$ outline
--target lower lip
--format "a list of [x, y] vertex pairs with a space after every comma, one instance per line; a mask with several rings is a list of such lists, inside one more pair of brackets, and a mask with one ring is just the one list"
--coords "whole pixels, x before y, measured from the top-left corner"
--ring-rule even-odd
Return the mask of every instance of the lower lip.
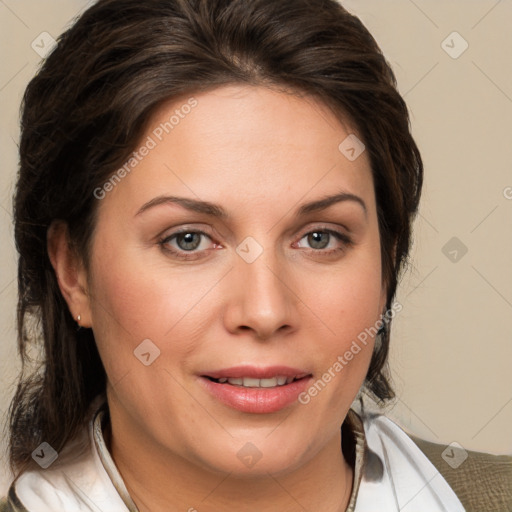
[[205, 377], [199, 377], [202, 383], [210, 393], [220, 401], [229, 406], [240, 411], [250, 413], [271, 413], [279, 411], [292, 404], [298, 401], [298, 397], [308, 386], [311, 377], [306, 377], [292, 382], [292, 383], [270, 388], [251, 388], [233, 385], [226, 383], [221, 384], [213, 381]]

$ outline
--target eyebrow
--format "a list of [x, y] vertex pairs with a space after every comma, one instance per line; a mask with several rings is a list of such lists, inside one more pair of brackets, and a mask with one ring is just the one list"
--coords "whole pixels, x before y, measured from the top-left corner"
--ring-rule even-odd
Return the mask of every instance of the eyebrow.
[[[220, 206], [210, 202], [188, 198], [173, 196], [159, 196], [144, 204], [137, 212], [136, 217], [150, 209], [163, 204], [176, 204], [188, 210], [204, 214], [226, 220], [229, 216], [225, 210]], [[329, 196], [301, 205], [296, 212], [296, 216], [304, 216], [310, 213], [321, 211], [337, 203], [348, 201], [355, 202], [361, 206], [366, 216], [367, 214], [367, 208], [365, 203], [362, 198], [351, 193], [343, 192]]]

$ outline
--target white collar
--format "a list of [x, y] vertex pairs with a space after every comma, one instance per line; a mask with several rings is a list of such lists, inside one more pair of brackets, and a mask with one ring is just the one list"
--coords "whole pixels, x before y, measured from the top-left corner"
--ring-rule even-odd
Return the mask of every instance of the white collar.
[[354, 512], [375, 512], [377, 504], [379, 512], [465, 512], [464, 508], [457, 496], [440, 473], [407, 434], [388, 418], [382, 415], [369, 414], [363, 417], [363, 421], [366, 443], [365, 460]]

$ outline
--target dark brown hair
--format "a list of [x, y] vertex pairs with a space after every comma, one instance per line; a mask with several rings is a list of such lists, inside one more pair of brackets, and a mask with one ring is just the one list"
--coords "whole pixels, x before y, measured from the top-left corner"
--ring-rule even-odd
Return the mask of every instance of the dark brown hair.
[[[224, 84], [243, 83], [280, 87], [319, 98], [359, 131], [370, 157], [375, 188], [381, 244], [383, 279], [387, 286], [387, 309], [391, 308], [399, 277], [408, 257], [412, 221], [419, 202], [423, 172], [420, 154], [410, 132], [407, 107], [396, 89], [395, 77], [376, 43], [361, 22], [332, 0], [101, 0], [85, 12], [60, 38], [56, 47], [26, 89], [22, 109], [19, 174], [15, 196], [15, 238], [20, 257], [18, 273], [19, 298], [18, 311], [19, 346], [24, 366], [10, 412], [10, 458], [13, 469], [22, 470], [31, 460], [31, 452], [44, 440], [59, 451], [84, 423], [92, 398], [105, 389], [106, 377], [91, 329], [78, 329], [61, 294], [47, 252], [47, 229], [56, 218], [67, 222], [70, 240], [87, 267], [98, 202], [93, 192], [121, 167], [136, 146], [150, 117], [162, 103], [180, 95], [198, 93]], [[394, 396], [385, 374], [389, 343], [389, 325], [379, 336], [365, 383], [366, 389], [382, 402]], [[30, 363], [29, 345], [40, 346], [41, 359], [35, 369]]]

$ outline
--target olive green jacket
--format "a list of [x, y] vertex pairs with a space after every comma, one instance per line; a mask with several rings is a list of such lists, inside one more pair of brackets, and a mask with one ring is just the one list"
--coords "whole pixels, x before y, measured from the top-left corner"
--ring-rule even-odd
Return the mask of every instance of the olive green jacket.
[[445, 450], [446, 446], [425, 441], [409, 435], [416, 444], [428, 458], [452, 488], [465, 508], [467, 512], [512, 512], [512, 456], [501, 455], [497, 456], [468, 450], [468, 458], [458, 467], [454, 469], [443, 459], [442, 454]]

